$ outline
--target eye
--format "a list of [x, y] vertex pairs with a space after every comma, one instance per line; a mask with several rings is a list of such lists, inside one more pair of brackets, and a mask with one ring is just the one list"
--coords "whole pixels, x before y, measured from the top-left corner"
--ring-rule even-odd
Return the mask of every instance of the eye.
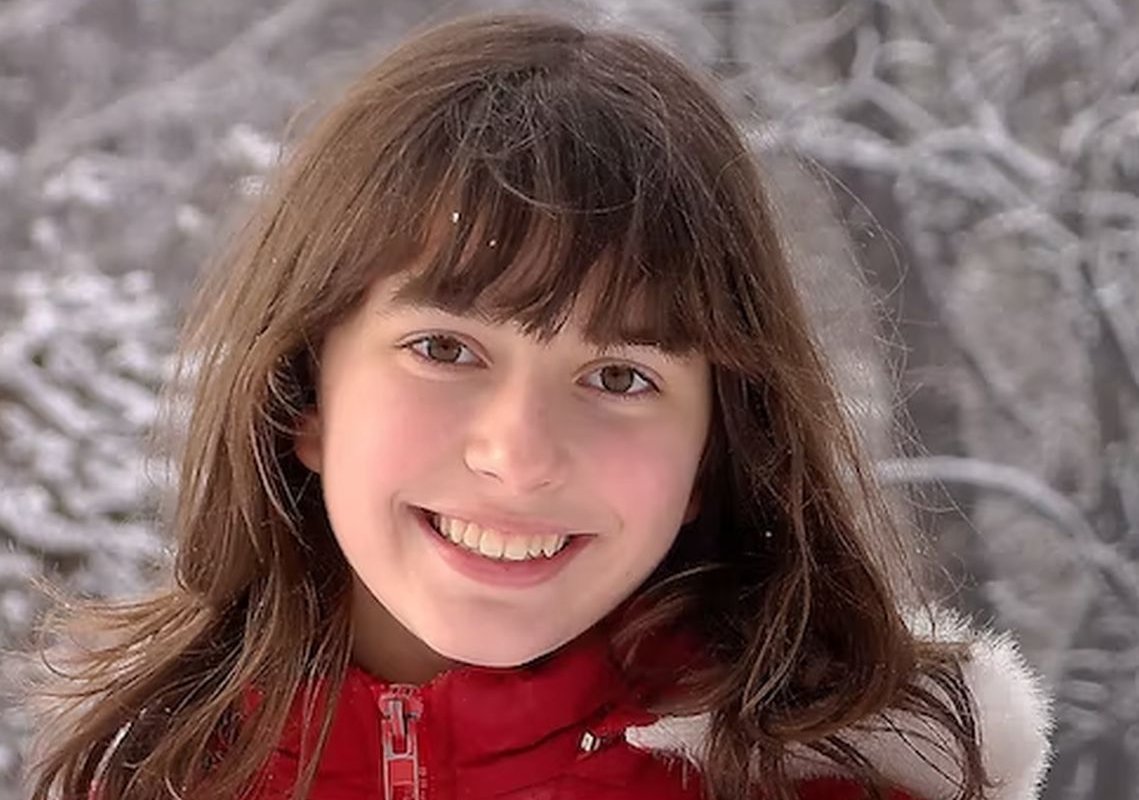
[[414, 340], [404, 345], [420, 358], [429, 362], [448, 365], [462, 366], [481, 363], [478, 358], [469, 347], [453, 336], [438, 334], [431, 334]]
[[633, 398], [647, 394], [656, 394], [659, 390], [655, 383], [638, 370], [628, 365], [612, 364], [600, 368], [590, 373], [586, 381], [587, 385], [611, 395], [624, 398]]

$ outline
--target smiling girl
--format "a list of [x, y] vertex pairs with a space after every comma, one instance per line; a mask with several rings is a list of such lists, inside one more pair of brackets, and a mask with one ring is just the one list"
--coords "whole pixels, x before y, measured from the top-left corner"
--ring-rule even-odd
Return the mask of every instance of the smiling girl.
[[533, 14], [465, 17], [412, 38], [357, 80], [291, 155], [192, 312], [183, 354], [194, 388], [172, 527], [178, 551], [170, 583], [151, 599], [95, 609], [76, 623], [105, 633], [67, 665], [69, 698], [45, 738], [31, 796], [119, 798], [661, 798], [929, 798], [1033, 798], [1045, 759], [1046, 704], [1009, 642], [973, 632], [921, 602], [911, 541], [887, 511], [811, 335], [764, 191], [765, 175], [707, 84], [644, 39]]

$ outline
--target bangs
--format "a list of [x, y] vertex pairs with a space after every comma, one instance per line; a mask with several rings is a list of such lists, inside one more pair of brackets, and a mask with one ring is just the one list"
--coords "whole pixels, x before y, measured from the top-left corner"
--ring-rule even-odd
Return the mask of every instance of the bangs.
[[460, 96], [419, 130], [414, 149], [418, 180], [403, 193], [402, 208], [417, 211], [417, 222], [389, 220], [387, 224], [417, 231], [418, 251], [396, 297], [498, 322], [512, 322], [539, 339], [551, 339], [572, 315], [590, 342], [602, 347], [629, 343], [653, 345], [671, 353], [702, 349], [706, 339], [697, 309], [706, 293], [699, 291], [699, 251], [690, 232], [696, 209], [669, 147], [667, 131], [649, 129], [644, 120], [622, 118], [611, 97], [597, 97], [569, 86], [552, 87], [550, 75], [534, 70]]

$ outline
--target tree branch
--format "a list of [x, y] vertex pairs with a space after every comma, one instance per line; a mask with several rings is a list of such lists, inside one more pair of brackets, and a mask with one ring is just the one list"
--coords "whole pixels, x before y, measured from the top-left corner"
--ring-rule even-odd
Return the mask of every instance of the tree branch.
[[25, 154], [23, 167], [34, 176], [38, 176], [82, 147], [141, 120], [190, 112], [198, 106], [202, 95], [221, 82], [244, 61], [255, 60], [256, 56], [311, 20], [329, 11], [329, 0], [293, 0], [242, 32], [219, 51], [176, 76], [159, 84], [141, 87], [88, 114], [52, 125], [49, 134], [37, 140]]
[[1139, 572], [1126, 557], [1101, 539], [1083, 513], [1075, 504], [1031, 474], [1017, 468], [971, 458], [943, 456], [890, 459], [878, 464], [878, 476], [885, 484], [962, 484], [1003, 493], [1019, 499], [1042, 516], [1052, 522], [1077, 545], [1071, 550], [1075, 557], [1103, 574], [1139, 609]]

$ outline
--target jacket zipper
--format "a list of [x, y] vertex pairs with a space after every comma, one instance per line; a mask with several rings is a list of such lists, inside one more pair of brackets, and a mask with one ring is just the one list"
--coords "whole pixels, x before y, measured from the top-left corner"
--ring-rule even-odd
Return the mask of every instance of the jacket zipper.
[[419, 762], [418, 725], [423, 713], [423, 704], [414, 687], [392, 685], [380, 695], [382, 763], [380, 776], [384, 800], [425, 800], [426, 777]]

